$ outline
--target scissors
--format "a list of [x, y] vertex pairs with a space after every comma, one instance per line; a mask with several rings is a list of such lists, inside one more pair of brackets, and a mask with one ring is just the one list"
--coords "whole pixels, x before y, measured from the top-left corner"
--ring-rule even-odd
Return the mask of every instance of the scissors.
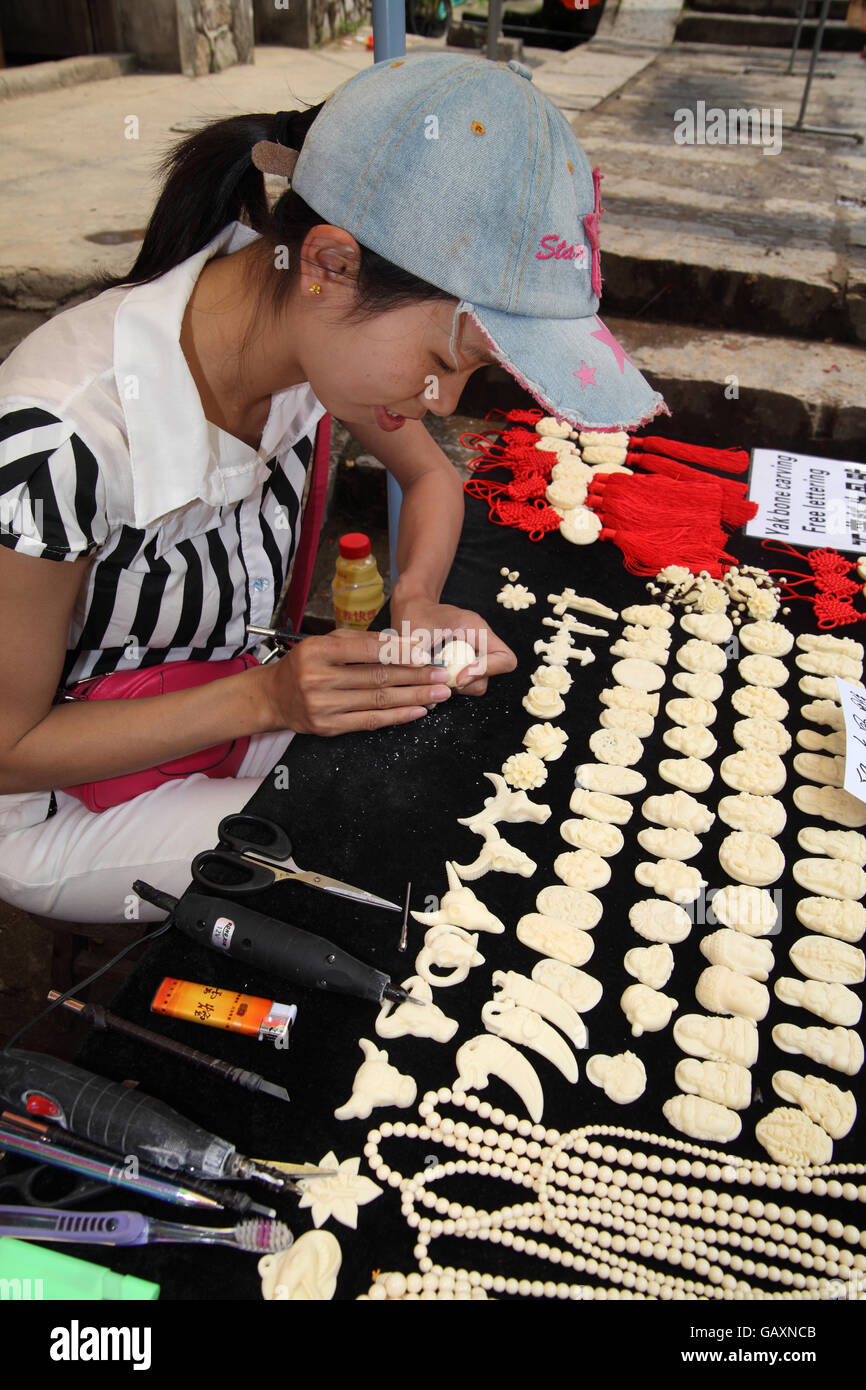
[[301, 870], [291, 858], [292, 844], [284, 830], [266, 818], [233, 813], [222, 819], [217, 830], [220, 842], [227, 847], [198, 853], [192, 862], [191, 870], [194, 881], [202, 886], [232, 894], [252, 893], [267, 888], [275, 882], [295, 879], [317, 888], [367, 905], [402, 911], [400, 905], [336, 879], [311, 871]]

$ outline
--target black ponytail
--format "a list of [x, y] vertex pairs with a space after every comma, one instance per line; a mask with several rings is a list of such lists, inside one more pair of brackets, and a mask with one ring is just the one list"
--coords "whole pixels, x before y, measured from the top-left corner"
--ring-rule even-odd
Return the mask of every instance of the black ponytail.
[[222, 229], [234, 221], [243, 221], [264, 235], [273, 229], [263, 175], [252, 163], [251, 151], [256, 142], [276, 140], [300, 151], [307, 132], [321, 108], [321, 104], [300, 112], [262, 113], [232, 117], [211, 123], [173, 146], [160, 165], [162, 187], [134, 265], [126, 275], [101, 281], [101, 288], [147, 283], [172, 269], [207, 245]]

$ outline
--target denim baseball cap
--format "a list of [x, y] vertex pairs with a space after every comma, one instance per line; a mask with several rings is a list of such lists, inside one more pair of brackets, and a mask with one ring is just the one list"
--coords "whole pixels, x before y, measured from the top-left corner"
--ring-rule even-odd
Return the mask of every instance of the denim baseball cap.
[[583, 427], [633, 428], [667, 409], [661, 396], [651, 388], [597, 314], [601, 289], [599, 238], [601, 173], [591, 167], [566, 118], [532, 83], [531, 71], [519, 62], [498, 63], [458, 53], [422, 52], [378, 63], [347, 80], [330, 95], [307, 133], [291, 179], [294, 189], [322, 218], [350, 232], [359, 243], [457, 298], [453, 324], [463, 312], [473, 320], [505, 368], [553, 415]]

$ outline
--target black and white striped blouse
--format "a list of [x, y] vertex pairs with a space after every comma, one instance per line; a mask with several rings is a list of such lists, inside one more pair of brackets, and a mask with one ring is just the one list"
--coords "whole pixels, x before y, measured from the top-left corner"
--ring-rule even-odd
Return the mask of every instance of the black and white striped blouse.
[[[234, 223], [200, 253], [149, 285], [111, 290], [54, 318], [30, 335], [0, 367], [0, 543], [25, 554], [60, 562], [90, 555], [92, 563], [73, 615], [61, 683], [65, 686], [92, 675], [185, 659], [225, 659], [256, 646], [260, 639], [248, 638], [245, 625], [269, 623], [299, 537], [302, 496], [318, 423], [325, 411], [306, 382], [274, 396], [258, 450], [208, 423], [179, 343], [181, 321], [192, 287], [209, 257], [234, 252], [255, 237], [249, 229]], [[20, 797], [0, 797], [0, 830], [19, 827], [4, 814]]]

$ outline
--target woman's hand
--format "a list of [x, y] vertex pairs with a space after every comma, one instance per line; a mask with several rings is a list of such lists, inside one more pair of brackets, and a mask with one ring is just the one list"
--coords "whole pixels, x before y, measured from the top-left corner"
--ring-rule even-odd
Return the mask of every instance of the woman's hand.
[[391, 662], [385, 635], [340, 628], [326, 635], [306, 638], [281, 659], [261, 668], [261, 676], [268, 682], [273, 728], [320, 735], [335, 735], [355, 731], [364, 731], [409, 722], [426, 714], [429, 706], [447, 700], [451, 693], [444, 681], [441, 669], [427, 665], [428, 657], [419, 652], [414, 658], [407, 653], [407, 665]]
[[[517, 663], [516, 655], [493, 631], [482, 617], [474, 611], [415, 598], [402, 603], [392, 596], [391, 611], [393, 629], [400, 638], [403, 651], [412, 650], [429, 658], [432, 646], [452, 637], [465, 641], [476, 651], [479, 660], [458, 673], [457, 688], [462, 694], [480, 695], [485, 693], [489, 677], [515, 670]], [[404, 635], [409, 635], [409, 641], [403, 642]]]

